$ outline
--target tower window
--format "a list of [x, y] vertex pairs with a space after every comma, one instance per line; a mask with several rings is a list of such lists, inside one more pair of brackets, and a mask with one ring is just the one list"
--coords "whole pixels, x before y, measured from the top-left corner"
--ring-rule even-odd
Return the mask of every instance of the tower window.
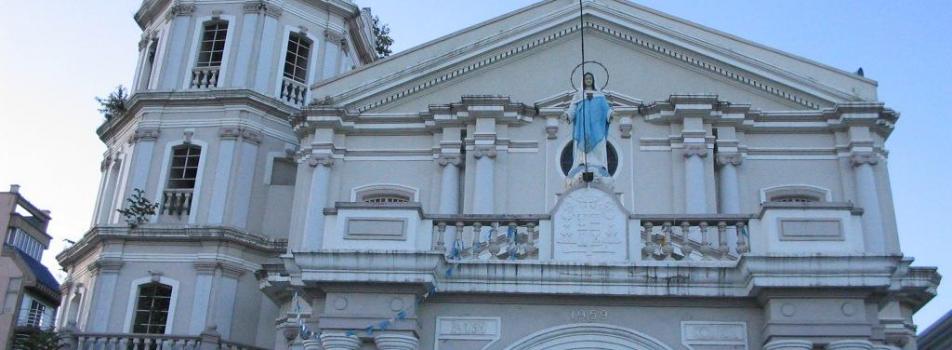
[[169, 312], [172, 291], [172, 287], [158, 282], [152, 282], [140, 286], [136, 304], [134, 321], [132, 331], [133, 333], [148, 334], [164, 334]]
[[300, 83], [306, 83], [307, 77], [308, 60], [312, 42], [304, 34], [291, 32], [289, 37], [286, 57], [284, 69], [284, 76]]
[[217, 67], [221, 66], [227, 33], [228, 22], [223, 20], [213, 20], [205, 23], [196, 67]]
[[173, 153], [171, 161], [170, 171], [167, 188], [171, 189], [190, 189], [194, 188], [201, 154], [201, 146], [188, 144], [177, 146], [173, 149]]

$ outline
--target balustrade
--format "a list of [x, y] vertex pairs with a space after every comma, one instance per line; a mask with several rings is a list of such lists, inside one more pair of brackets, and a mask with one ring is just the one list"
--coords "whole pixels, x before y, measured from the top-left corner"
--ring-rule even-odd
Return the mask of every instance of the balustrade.
[[201, 89], [216, 88], [219, 77], [220, 67], [197, 67], [192, 70], [192, 75], [190, 83], [190, 88], [197, 89]]
[[662, 260], [700, 259], [705, 260], [735, 260], [741, 255], [749, 252], [749, 236], [747, 228], [749, 217], [745, 216], [732, 215], [690, 218], [656, 217], [647, 216], [640, 218], [642, 229], [641, 234], [644, 245], [642, 256]]
[[[450, 260], [538, 260], [539, 223], [540, 217], [528, 216], [488, 215], [440, 215], [433, 217], [435, 239], [434, 249], [444, 252]], [[452, 233], [452, 239], [447, 243], [445, 237], [447, 232]]]
[[166, 215], [181, 216], [190, 214], [193, 190], [191, 189], [166, 189], [163, 193], [160, 209], [160, 215]]
[[305, 84], [296, 81], [285, 77], [282, 80], [280, 94], [281, 99], [296, 106], [303, 106], [306, 101], [307, 88]]
[[128, 333], [124, 334], [86, 333], [62, 333], [63, 350], [177, 350], [265, 350], [262, 348], [223, 340], [213, 341], [203, 340], [202, 336], [185, 336], [154, 334], [140, 334]]

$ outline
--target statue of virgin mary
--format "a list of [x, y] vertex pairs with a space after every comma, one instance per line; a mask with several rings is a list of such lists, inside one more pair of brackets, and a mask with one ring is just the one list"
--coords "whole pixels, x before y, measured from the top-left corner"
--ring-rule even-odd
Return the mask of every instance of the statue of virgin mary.
[[583, 75], [583, 88], [578, 91], [566, 113], [569, 120], [573, 124], [574, 158], [573, 165], [568, 175], [569, 178], [574, 178], [581, 173], [592, 172], [597, 177], [610, 178], [607, 162], [607, 136], [612, 110], [604, 94], [597, 90], [593, 73], [587, 72]]

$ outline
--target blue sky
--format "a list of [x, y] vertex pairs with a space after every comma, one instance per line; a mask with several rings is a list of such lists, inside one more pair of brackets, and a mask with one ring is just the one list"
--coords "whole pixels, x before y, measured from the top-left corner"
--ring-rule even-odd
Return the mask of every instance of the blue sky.
[[[887, 145], [890, 155], [888, 163], [903, 251], [921, 266], [939, 266], [941, 272], [952, 271], [952, 254], [944, 251], [952, 242], [952, 231], [946, 215], [952, 215], [951, 154], [952, 119], [949, 115], [952, 99], [952, 1], [823, 1], [815, 0], [779, 1], [675, 1], [647, 0], [638, 3], [775, 48], [852, 72], [863, 66], [866, 77], [879, 81], [879, 99], [903, 114]], [[33, 1], [0, 0], [0, 89], [0, 186], [16, 182], [34, 203], [53, 212], [51, 231], [57, 240], [43, 259], [48, 266], [56, 266], [53, 255], [62, 249], [61, 238], [78, 239], [88, 228], [99, 179], [99, 162], [105, 149], [93, 131], [102, 121], [93, 97], [104, 95], [118, 84], [129, 85], [133, 74], [140, 31], [131, 18], [140, 0], [55, 0]], [[392, 28], [396, 52], [532, 3], [526, 0], [357, 0], [361, 6], [368, 6]], [[938, 296], [915, 316], [921, 330], [952, 307], [952, 281], [945, 281]]]

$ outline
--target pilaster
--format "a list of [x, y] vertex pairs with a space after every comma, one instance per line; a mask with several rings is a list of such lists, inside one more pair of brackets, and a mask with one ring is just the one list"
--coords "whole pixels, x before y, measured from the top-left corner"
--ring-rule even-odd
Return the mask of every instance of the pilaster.
[[310, 187], [308, 191], [307, 208], [305, 213], [304, 228], [302, 235], [302, 249], [309, 251], [320, 249], [322, 245], [324, 230], [324, 210], [327, 202], [329, 190], [331, 173], [331, 169], [334, 164], [334, 160], [330, 153], [311, 153], [306, 163], [312, 168]]
[[419, 346], [419, 339], [412, 335], [393, 333], [387, 333], [379, 334], [374, 337], [374, 342], [379, 350], [416, 350]]
[[87, 323], [87, 331], [92, 332], [105, 332], [109, 331], [110, 320], [118, 279], [118, 275], [123, 263], [121, 260], [113, 258], [101, 258], [87, 268], [95, 277], [95, 284], [93, 294], [93, 301], [88, 314], [90, 318]]
[[233, 192], [233, 198], [228, 201], [232, 203], [231, 220], [228, 221], [235, 227], [244, 228], [247, 226], [247, 216], [251, 203], [251, 191], [254, 186], [253, 182], [257, 160], [258, 150], [258, 146], [261, 140], [261, 134], [257, 131], [246, 128], [241, 128], [240, 133], [239, 144], [240, 156], [233, 187], [229, 190]]
[[[132, 167], [127, 187], [123, 192], [130, 195], [135, 189], [146, 191], [155, 145], [160, 133], [159, 128], [149, 127], [141, 127], [135, 131], [131, 141], [134, 146], [132, 153]], [[153, 197], [152, 201], [159, 201]]]
[[324, 347], [324, 350], [356, 350], [360, 347], [361, 343], [360, 339], [355, 336], [347, 334], [343, 332], [323, 332], [320, 336], [321, 345]]
[[231, 170], [234, 162], [237, 141], [241, 134], [241, 130], [238, 127], [230, 126], [219, 128], [219, 135], [220, 139], [213, 182], [212, 196], [209, 206], [208, 223], [211, 225], [220, 225], [224, 223], [226, 207], [228, 202], [231, 174]]
[[763, 346], [763, 350], [813, 350], [813, 343], [809, 341], [805, 340], [789, 339], [781, 339], [779, 340], [774, 340], [769, 342]]
[[[161, 62], [158, 88], [162, 90], [176, 90], [181, 84], [180, 80], [183, 76], [183, 69], [188, 59], [187, 54], [188, 39], [193, 15], [196, 8], [195, 4], [174, 4], [167, 13], [167, 19], [171, 22], [169, 26], [169, 35], [167, 36], [165, 52]], [[201, 40], [197, 38], [194, 40]]]
[[850, 339], [848, 340], [842, 340], [830, 342], [825, 348], [827, 350], [873, 350], [873, 344], [867, 340], [855, 339]]

